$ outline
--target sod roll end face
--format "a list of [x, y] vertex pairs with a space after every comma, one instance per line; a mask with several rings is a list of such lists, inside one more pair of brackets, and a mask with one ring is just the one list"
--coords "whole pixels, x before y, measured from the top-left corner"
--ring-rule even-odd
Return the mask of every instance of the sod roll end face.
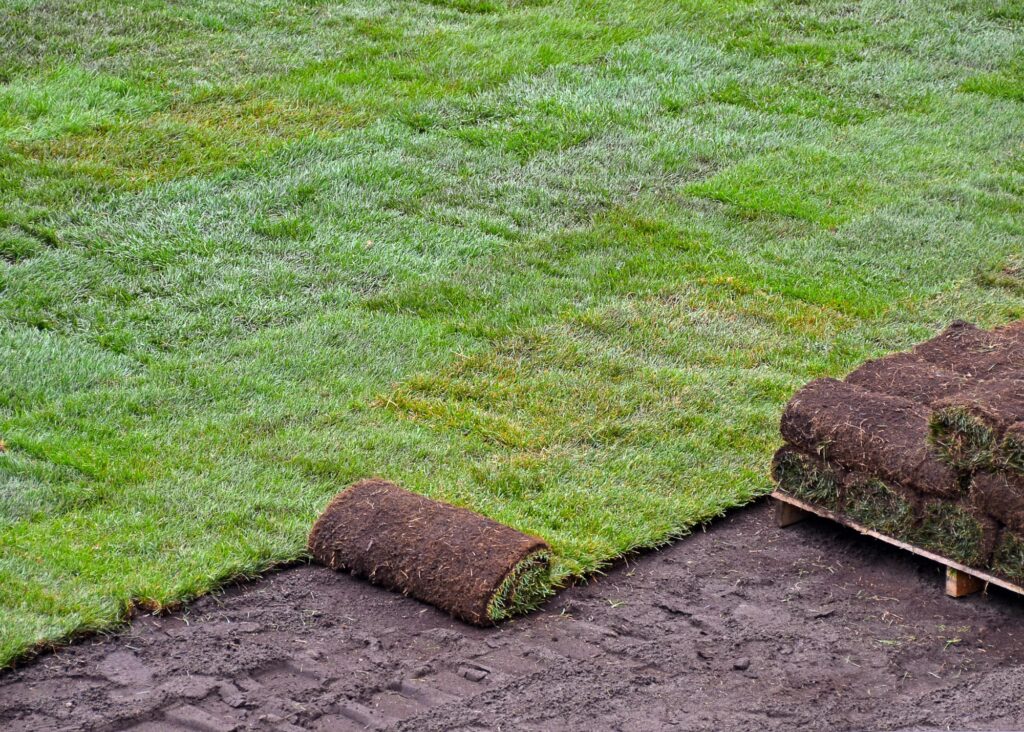
[[1006, 432], [1000, 447], [999, 464], [1007, 470], [1024, 475], [1024, 421], [1020, 421], [1009, 428]]
[[551, 593], [551, 550], [545, 542], [470, 511], [419, 496], [386, 481], [373, 479], [359, 482], [337, 494], [315, 523], [309, 538], [309, 551], [317, 560], [334, 569], [349, 571], [374, 583], [427, 602], [470, 624], [488, 625], [534, 609]]

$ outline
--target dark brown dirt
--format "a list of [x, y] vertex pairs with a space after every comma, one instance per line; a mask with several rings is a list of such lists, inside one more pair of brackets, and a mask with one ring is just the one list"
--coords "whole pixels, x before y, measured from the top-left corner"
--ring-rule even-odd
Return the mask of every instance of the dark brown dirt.
[[805, 386], [788, 403], [781, 420], [781, 434], [789, 443], [808, 453], [819, 455], [843, 467], [911, 487], [921, 492], [950, 497], [962, 493], [959, 477], [953, 469], [939, 461], [929, 448], [928, 442], [930, 410], [906, 399], [867, 391], [857, 386], [832, 379], [819, 379]]
[[479, 625], [491, 624], [489, 607], [504, 580], [520, 562], [538, 553], [546, 554], [551, 550], [544, 541], [467, 510], [419, 496], [384, 480], [374, 479], [358, 482], [335, 496], [315, 524], [308, 539], [311, 556], [333, 569], [348, 571], [371, 582], [430, 603], [467, 622]]
[[868, 361], [847, 376], [844, 381], [869, 391], [905, 398], [920, 404], [929, 405], [940, 399], [951, 397], [968, 389], [973, 382], [968, 377], [925, 360], [913, 353], [898, 353], [883, 358]]
[[1011, 475], [1004, 472], [990, 473], [975, 474], [970, 487], [970, 495], [973, 502], [983, 511], [1015, 531], [1024, 533], [1024, 476]]
[[89, 639], [0, 676], [0, 727], [7, 732], [54, 730], [424, 730], [691, 730], [700, 731], [1024, 729], [1024, 599], [998, 591], [957, 601], [943, 596], [943, 575], [937, 566], [816, 518], [777, 530], [767, 503], [761, 501], [672, 546], [617, 567], [606, 576], [564, 591], [537, 614], [488, 630], [463, 625], [429, 606], [317, 566], [298, 567], [197, 602], [186, 611], [167, 617], [140, 616], [122, 635]]

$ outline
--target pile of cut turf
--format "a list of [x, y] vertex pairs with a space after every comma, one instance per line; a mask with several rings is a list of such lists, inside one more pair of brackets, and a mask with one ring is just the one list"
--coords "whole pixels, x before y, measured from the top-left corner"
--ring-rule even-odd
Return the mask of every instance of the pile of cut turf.
[[772, 471], [779, 490], [846, 517], [866, 527], [1015, 582], [1024, 582], [1024, 320], [990, 331], [960, 321], [910, 351], [867, 362], [842, 380], [822, 379], [809, 383], [791, 399], [782, 417], [781, 431], [786, 443], [775, 455]]

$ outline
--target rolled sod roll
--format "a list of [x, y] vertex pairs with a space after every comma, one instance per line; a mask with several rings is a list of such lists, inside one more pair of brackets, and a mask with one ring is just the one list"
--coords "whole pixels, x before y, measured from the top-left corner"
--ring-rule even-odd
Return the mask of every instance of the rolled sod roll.
[[972, 567], [987, 568], [990, 564], [999, 534], [999, 528], [996, 522], [976, 509], [968, 502], [934, 499], [925, 501], [918, 510], [918, 518], [913, 529], [903, 538], [907, 542]]
[[370, 479], [354, 484], [337, 495], [314, 524], [307, 543], [312, 557], [333, 569], [347, 571], [382, 586], [427, 602], [466, 622], [484, 626], [533, 609], [550, 594], [550, 548], [544, 541], [464, 509], [419, 496], [384, 480]]
[[857, 386], [832, 379], [819, 379], [802, 388], [789, 402], [782, 416], [781, 431], [785, 440], [807, 453], [817, 455], [842, 467], [910, 487], [921, 492], [950, 497], [960, 495], [962, 491], [957, 473], [933, 454], [928, 443], [930, 413], [927, 408], [906, 399], [870, 392]]
[[968, 377], [925, 360], [913, 353], [897, 353], [890, 356], [866, 362], [846, 377], [843, 381], [870, 391], [904, 398], [928, 406], [937, 400], [953, 396], [969, 388], [972, 382]]
[[974, 505], [982, 511], [1013, 530], [1024, 533], [1024, 476], [1004, 473], [979, 472], [972, 478], [969, 495]]
[[991, 565], [991, 572], [996, 575], [1008, 580], [1019, 584], [1024, 582], [1024, 534], [1004, 528], [999, 538]]
[[858, 471], [851, 471], [785, 446], [777, 454], [772, 468], [780, 489], [812, 504], [822, 506], [859, 524], [883, 534], [974, 567], [987, 568], [999, 531], [996, 522], [969, 503], [919, 494], [907, 487], [885, 481]]
[[962, 470], [996, 466], [998, 459], [996, 453], [1008, 429], [1017, 422], [1024, 421], [1024, 380], [1010, 379], [976, 381], [970, 389], [932, 403], [933, 412], [930, 419], [930, 437], [933, 444], [948, 463]]
[[795, 497], [834, 512], [840, 512], [842, 508], [842, 497], [847, 477], [848, 471], [839, 466], [832, 464], [787, 445], [782, 447], [775, 453], [772, 463], [772, 475], [779, 489]]
[[1007, 428], [1000, 445], [997, 457], [997, 465], [1004, 469], [1024, 475], [1024, 421], [1020, 421]]
[[986, 331], [964, 321], [956, 321], [937, 336], [916, 346], [911, 353], [925, 360], [952, 371], [978, 379], [987, 379], [1011, 376], [1024, 366], [1024, 326], [1017, 322], [992, 331]]

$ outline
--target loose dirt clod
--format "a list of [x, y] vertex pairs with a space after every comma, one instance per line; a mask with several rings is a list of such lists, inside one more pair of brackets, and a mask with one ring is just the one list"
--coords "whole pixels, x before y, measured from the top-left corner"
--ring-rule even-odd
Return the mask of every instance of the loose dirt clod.
[[487, 625], [534, 608], [549, 594], [550, 547], [542, 540], [466, 510], [417, 495], [386, 481], [374, 479], [357, 483], [336, 496], [316, 522], [309, 537], [309, 551], [319, 561], [332, 568], [347, 571], [436, 606], [471, 624]]

